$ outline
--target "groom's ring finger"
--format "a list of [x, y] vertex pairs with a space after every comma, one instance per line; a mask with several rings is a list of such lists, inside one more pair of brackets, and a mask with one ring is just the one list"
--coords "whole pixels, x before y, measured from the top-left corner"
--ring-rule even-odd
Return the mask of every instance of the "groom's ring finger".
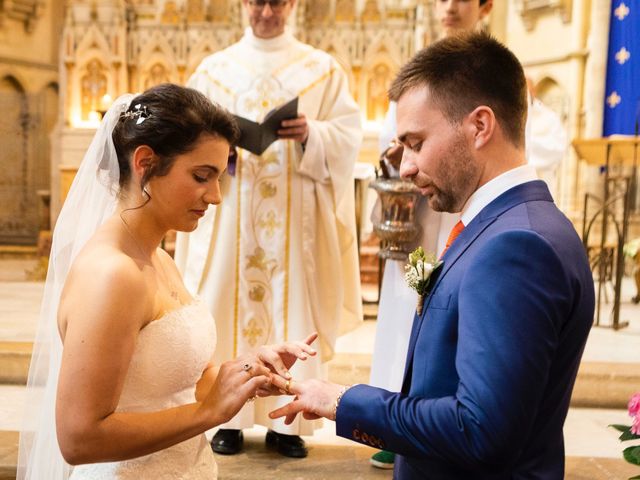
[[287, 395], [291, 395], [292, 393], [290, 389], [290, 388], [292, 381], [293, 380], [287, 380], [285, 384], [284, 389]]

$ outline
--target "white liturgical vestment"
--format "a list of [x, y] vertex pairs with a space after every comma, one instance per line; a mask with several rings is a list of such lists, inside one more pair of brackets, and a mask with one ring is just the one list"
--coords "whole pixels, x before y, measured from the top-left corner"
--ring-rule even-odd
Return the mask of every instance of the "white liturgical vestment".
[[[260, 122], [270, 110], [299, 96], [298, 112], [307, 115], [309, 135], [305, 146], [290, 140], [278, 140], [259, 156], [240, 149], [234, 175], [224, 175], [221, 181], [223, 200], [218, 207], [211, 206], [192, 234], [179, 234], [176, 247], [176, 261], [190, 290], [206, 301], [216, 320], [218, 339], [215, 362], [219, 363], [266, 344], [303, 339], [316, 330], [320, 336], [314, 345], [320, 357], [297, 362], [291, 371], [295, 379], [324, 377], [323, 362], [332, 358], [336, 337], [360, 324], [362, 315], [355, 223], [353, 170], [362, 138], [359, 109], [349, 93], [346, 76], [332, 56], [298, 41], [288, 32], [273, 39], [259, 39], [248, 28], [239, 42], [205, 59], [189, 81], [189, 85], [230, 111], [247, 119]], [[268, 418], [268, 412], [291, 401], [289, 396], [256, 400], [246, 405], [225, 428], [245, 428], [260, 424], [287, 434], [307, 435], [312, 433], [313, 422], [296, 420], [290, 427]]]

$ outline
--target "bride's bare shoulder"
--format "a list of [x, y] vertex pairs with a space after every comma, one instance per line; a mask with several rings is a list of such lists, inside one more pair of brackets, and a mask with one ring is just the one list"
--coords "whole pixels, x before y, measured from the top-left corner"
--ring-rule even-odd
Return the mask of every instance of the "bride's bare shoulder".
[[73, 263], [66, 280], [61, 300], [69, 300], [70, 296], [84, 300], [96, 295], [105, 300], [112, 301], [116, 300], [120, 297], [144, 299], [147, 287], [144, 274], [144, 265], [137, 260], [128, 255], [114, 243], [102, 241], [90, 241], [79, 253]]

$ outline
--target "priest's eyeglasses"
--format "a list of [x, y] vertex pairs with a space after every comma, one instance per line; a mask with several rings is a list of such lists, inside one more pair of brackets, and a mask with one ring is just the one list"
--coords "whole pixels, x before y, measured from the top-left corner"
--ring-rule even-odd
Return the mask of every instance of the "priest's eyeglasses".
[[263, 10], [266, 5], [269, 5], [270, 9], [275, 13], [280, 13], [289, 2], [289, 0], [249, 0], [249, 5], [254, 9], [259, 11]]

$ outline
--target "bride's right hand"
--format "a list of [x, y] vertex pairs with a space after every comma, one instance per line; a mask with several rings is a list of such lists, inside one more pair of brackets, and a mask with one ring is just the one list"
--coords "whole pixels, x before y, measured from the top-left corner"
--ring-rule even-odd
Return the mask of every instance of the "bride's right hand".
[[225, 423], [233, 418], [247, 401], [255, 397], [257, 390], [267, 388], [270, 384], [269, 368], [255, 361], [255, 356], [247, 355], [222, 363], [220, 367], [214, 384], [202, 402], [203, 407], [209, 410], [217, 425]]

